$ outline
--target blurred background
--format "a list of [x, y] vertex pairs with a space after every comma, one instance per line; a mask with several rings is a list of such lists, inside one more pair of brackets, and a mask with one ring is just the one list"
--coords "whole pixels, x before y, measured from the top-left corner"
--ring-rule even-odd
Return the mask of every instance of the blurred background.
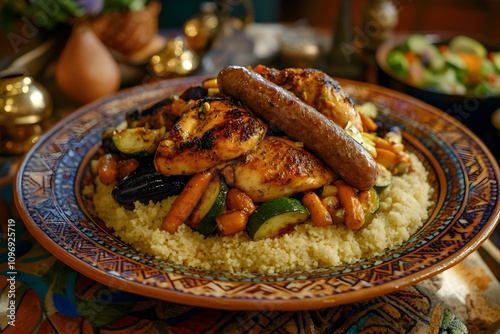
[[[498, 19], [500, 12], [500, 0], [397, 0], [392, 2], [399, 8], [399, 20], [396, 30], [405, 31], [450, 31], [489, 36], [500, 40], [500, 23]], [[253, 0], [256, 22], [292, 22], [300, 20], [305, 20], [312, 26], [328, 30], [333, 28], [338, 19], [338, 12], [340, 0], [311, 0], [307, 1], [295, 0]], [[164, 5], [160, 17], [161, 26], [172, 28], [179, 27], [199, 9], [199, 4], [203, 1], [195, 0], [185, 1], [161, 1]], [[362, 21], [362, 12], [371, 0], [351, 0], [353, 14], [352, 19], [354, 25], [361, 27]]]
[[[500, 0], [421, 0], [417, 1], [407, 0], [382, 1], [372, 0], [355, 0], [349, 2], [352, 9], [352, 26], [363, 30], [363, 13], [367, 7], [386, 2], [392, 3], [396, 10], [399, 18], [394, 30], [404, 32], [418, 31], [433, 32], [448, 32], [470, 34], [476, 36], [481, 36], [490, 40], [500, 42]], [[340, 0], [312, 0], [308, 1], [292, 0], [288, 1], [278, 0], [252, 0], [253, 21], [257, 23], [301, 23], [331, 33], [339, 21]], [[201, 5], [207, 1], [197, 0], [174, 1], [160, 0], [161, 8], [158, 14], [158, 23], [160, 31], [167, 32], [182, 28], [185, 22], [200, 12]], [[17, 18], [18, 22], [9, 27], [22, 36], [22, 29], [26, 19], [32, 23], [38, 31], [27, 38], [17, 42], [22, 45], [21, 52], [36, 45], [47, 36], [47, 31], [39, 27], [41, 22], [34, 22], [36, 18], [27, 16], [24, 20]], [[12, 42], [7, 35], [11, 30], [5, 28], [5, 22], [0, 22], [0, 68], [5, 68], [13, 56], [13, 47], [9, 47]], [[16, 3], [16, 1], [2, 0], [0, 4], [1, 20], [5, 21], [6, 17], [12, 16], [7, 5]], [[231, 0], [226, 2], [233, 6], [235, 15], [242, 15], [242, 0]], [[49, 4], [57, 0], [45, 1]], [[84, 0], [74, 2], [85, 2]]]
[[[35, 119], [44, 118], [50, 114], [51, 121], [58, 119], [82, 105], [111, 94], [120, 89], [161, 80], [192, 75], [213, 74], [226, 65], [254, 66], [261, 64], [276, 67], [316, 67], [333, 76], [374, 83], [407, 93], [450, 113], [480, 135], [497, 157], [499, 148], [494, 143], [499, 140], [500, 112], [496, 112], [500, 101], [500, 0], [314, 0], [310, 1], [256, 0], [177, 1], [155, 0], [48, 0], [26, 1], [0, 0], [0, 78], [11, 80], [18, 75], [28, 76], [46, 92], [50, 105], [31, 111], [39, 114]], [[449, 59], [437, 52], [436, 45], [444, 45], [457, 35], [470, 37], [481, 43], [484, 52], [461, 59]], [[417, 43], [419, 63], [395, 57], [389, 52], [396, 48], [395, 42], [413, 34], [421, 34], [432, 39], [434, 50]], [[6, 117], [23, 117], [12, 113], [0, 115], [0, 124], [20, 122]], [[0, 152], [9, 151], [3, 146], [13, 144], [0, 142]], [[434, 64], [440, 64], [439, 74], [432, 72]], [[468, 48], [477, 53], [470, 45], [462, 45], [460, 51]], [[471, 90], [477, 87], [481, 88], [481, 95]], [[9, 135], [4, 128], [4, 138]]]

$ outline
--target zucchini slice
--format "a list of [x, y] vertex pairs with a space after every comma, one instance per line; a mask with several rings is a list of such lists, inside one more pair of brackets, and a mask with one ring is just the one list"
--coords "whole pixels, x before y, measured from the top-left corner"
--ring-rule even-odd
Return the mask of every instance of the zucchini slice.
[[115, 130], [112, 135], [113, 142], [118, 150], [126, 155], [137, 156], [149, 155], [154, 154], [160, 142], [164, 136], [167, 128], [153, 129], [146, 129], [143, 127], [137, 127], [135, 128], [130, 128], [119, 130]]
[[365, 214], [365, 220], [371, 220], [372, 216], [377, 212], [380, 207], [380, 200], [378, 192], [373, 187], [358, 196], [359, 198]]
[[215, 218], [223, 212], [228, 190], [227, 186], [224, 180], [217, 175], [215, 175], [210, 182], [197, 205], [186, 222], [186, 224], [194, 230], [205, 236], [208, 236], [213, 233], [217, 225]]
[[292, 198], [278, 198], [262, 203], [249, 217], [247, 227], [247, 231], [250, 237], [254, 240], [258, 240], [276, 237], [291, 229], [298, 224], [306, 221], [309, 217], [309, 212], [305, 206], [303, 206], [299, 200]]
[[379, 170], [379, 174], [376, 181], [375, 186], [374, 184], [375, 189], [380, 191], [390, 185], [392, 181], [392, 174], [385, 166], [378, 164]]

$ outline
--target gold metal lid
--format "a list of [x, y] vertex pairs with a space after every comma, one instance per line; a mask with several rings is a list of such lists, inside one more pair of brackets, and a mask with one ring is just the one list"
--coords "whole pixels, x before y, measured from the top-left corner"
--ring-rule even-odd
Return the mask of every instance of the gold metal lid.
[[47, 119], [52, 114], [52, 104], [51, 99], [46, 89], [34, 80], [22, 70], [6, 70], [0, 72], [0, 125], [9, 126], [35, 124]]
[[39, 138], [43, 133], [47, 126], [49, 118], [52, 112], [52, 101], [48, 93], [44, 87], [38, 83], [23, 70], [5, 70], [0, 73], [0, 155], [20, 155], [27, 151]]
[[167, 41], [166, 46], [159, 52], [151, 57], [149, 65], [155, 75], [161, 78], [174, 77], [189, 75], [197, 69], [200, 64], [200, 60], [197, 54], [189, 48], [184, 38], [180, 37], [176, 37]]

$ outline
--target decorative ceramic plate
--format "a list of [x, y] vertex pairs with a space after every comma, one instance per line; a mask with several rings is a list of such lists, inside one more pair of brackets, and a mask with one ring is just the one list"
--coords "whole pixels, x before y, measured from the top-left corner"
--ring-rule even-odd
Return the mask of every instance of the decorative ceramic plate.
[[121, 123], [126, 112], [138, 104], [147, 104], [200, 81], [200, 77], [161, 82], [157, 84], [135, 88], [87, 106], [70, 115], [51, 129], [28, 153], [20, 168], [15, 187], [17, 207], [28, 229], [41, 244], [63, 262], [91, 278], [115, 288], [151, 297], [190, 305], [235, 310], [300, 310], [321, 308], [355, 301], [388, 293], [430, 277], [456, 264], [480, 246], [492, 232], [500, 217], [499, 186], [499, 171], [495, 160], [484, 145], [465, 127], [444, 113], [405, 95], [376, 86], [343, 80], [342, 85], [352, 98], [361, 102], [372, 101], [379, 107], [381, 119], [402, 128], [408, 149], [417, 154], [429, 173], [429, 182], [435, 190], [435, 205], [430, 210], [430, 217], [421, 229], [400, 247], [375, 257], [361, 260], [355, 263], [315, 270], [282, 274], [237, 274], [205, 271], [171, 264], [140, 253], [115, 237], [91, 214], [80, 194], [82, 183], [92, 154], [99, 144], [103, 130]]

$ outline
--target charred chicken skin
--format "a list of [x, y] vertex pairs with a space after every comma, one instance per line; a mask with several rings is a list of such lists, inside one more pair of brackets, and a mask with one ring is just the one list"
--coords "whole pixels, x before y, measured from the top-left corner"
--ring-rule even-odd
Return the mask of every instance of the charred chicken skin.
[[255, 148], [241, 155], [235, 162], [225, 167], [222, 172], [228, 185], [242, 190], [255, 202], [262, 202], [281, 197], [287, 197], [299, 192], [317, 188], [330, 183], [338, 177], [312, 154], [295, 142], [281, 137], [269, 136], [259, 143]]
[[236, 158], [253, 148], [264, 139], [268, 126], [248, 110], [230, 98], [209, 98], [200, 101], [187, 110], [173, 126], [168, 134], [159, 144], [154, 159], [154, 163], [157, 171], [165, 175], [188, 175], [201, 172]]
[[291, 68], [280, 70], [260, 65], [254, 69], [266, 79], [278, 85], [291, 92], [305, 103], [313, 107], [342, 128], [346, 128], [349, 122], [361, 132], [363, 129], [361, 119], [352, 101], [341, 87], [338, 82], [327, 75], [323, 72], [315, 69]]

